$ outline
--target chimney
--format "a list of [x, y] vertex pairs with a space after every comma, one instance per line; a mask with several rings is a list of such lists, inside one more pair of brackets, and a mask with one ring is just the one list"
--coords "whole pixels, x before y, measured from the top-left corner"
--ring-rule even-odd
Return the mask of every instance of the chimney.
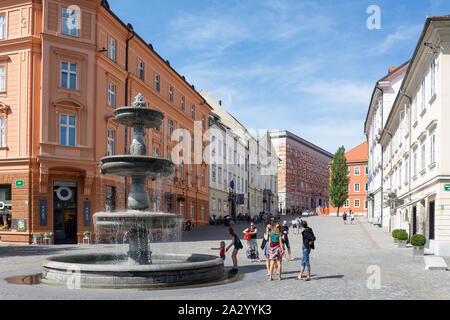
[[219, 100], [219, 105], [222, 106], [222, 100]]
[[390, 67], [389, 69], [389, 73], [391, 73], [397, 69], [399, 68], [397, 67]]

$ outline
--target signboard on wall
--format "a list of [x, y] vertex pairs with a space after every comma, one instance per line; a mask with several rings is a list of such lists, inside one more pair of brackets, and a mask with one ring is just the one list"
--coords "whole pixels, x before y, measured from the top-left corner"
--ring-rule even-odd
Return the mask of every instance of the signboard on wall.
[[444, 187], [445, 192], [446, 191], [450, 191], [450, 184], [445, 184]]
[[24, 180], [16, 180], [15, 182], [15, 186], [18, 187], [24, 187]]
[[40, 202], [40, 226], [47, 226], [47, 200], [45, 199], [41, 199]]
[[19, 232], [26, 232], [27, 230], [27, 228], [26, 219], [13, 219], [12, 228], [13, 230], [17, 230]]
[[91, 204], [89, 201], [85, 201], [84, 204], [83, 217], [84, 215], [84, 226], [86, 227], [90, 227], [91, 223]]

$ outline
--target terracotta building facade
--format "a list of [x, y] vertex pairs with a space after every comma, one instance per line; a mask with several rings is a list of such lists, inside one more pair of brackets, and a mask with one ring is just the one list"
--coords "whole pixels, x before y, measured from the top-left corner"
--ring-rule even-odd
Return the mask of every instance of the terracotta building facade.
[[332, 154], [288, 131], [274, 132], [270, 134], [272, 142], [279, 158], [281, 159], [278, 172], [278, 195], [279, 211], [286, 213], [297, 213], [308, 210], [314, 210], [319, 206], [323, 207], [328, 206], [328, 187], [329, 175], [328, 164], [333, 158]]
[[[345, 212], [349, 213], [350, 211], [356, 215], [367, 215], [368, 210], [367, 197], [369, 185], [368, 180], [369, 173], [368, 166], [368, 143], [365, 142], [346, 153], [345, 156], [347, 162], [349, 182], [348, 197], [344, 206], [345, 207], [338, 209], [341, 216]], [[337, 215], [337, 208], [335, 208], [330, 205], [329, 212], [330, 215]]]
[[[111, 155], [128, 154], [132, 138], [132, 129], [121, 126], [114, 119], [114, 109], [131, 104], [138, 93], [142, 93], [149, 107], [165, 113], [164, 123], [157, 129], [147, 130], [147, 155], [171, 159], [175, 147], [192, 141], [197, 153], [205, 147], [202, 139], [194, 139], [194, 131], [204, 133], [208, 128], [207, 121], [211, 108], [195, 89], [162, 58], [133, 30], [132, 25], [123, 23], [111, 10], [106, 0], [41, 1], [7, 0], [0, 3], [0, 44], [0, 209], [1, 224], [0, 241], [30, 243], [34, 233], [53, 232], [55, 243], [80, 243], [84, 231], [94, 231], [92, 218], [95, 212], [125, 209], [127, 196], [131, 185], [130, 179], [108, 175], [100, 176], [99, 163], [101, 158]], [[178, 163], [175, 175], [166, 181], [147, 182], [151, 201], [151, 209], [177, 213], [192, 221], [194, 226], [206, 224], [209, 218], [208, 177], [209, 169], [205, 161], [194, 161], [194, 149], [186, 148], [181, 153], [183, 161]]]

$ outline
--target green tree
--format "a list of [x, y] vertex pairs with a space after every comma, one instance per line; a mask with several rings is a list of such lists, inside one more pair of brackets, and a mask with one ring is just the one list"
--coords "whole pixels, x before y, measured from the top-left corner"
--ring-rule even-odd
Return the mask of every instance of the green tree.
[[331, 175], [329, 185], [329, 196], [330, 202], [333, 207], [337, 208], [337, 215], [339, 218], [339, 210], [345, 203], [348, 198], [348, 189], [349, 183], [348, 172], [348, 168], [345, 156], [345, 149], [342, 145], [338, 150], [334, 156], [333, 161], [331, 165]]

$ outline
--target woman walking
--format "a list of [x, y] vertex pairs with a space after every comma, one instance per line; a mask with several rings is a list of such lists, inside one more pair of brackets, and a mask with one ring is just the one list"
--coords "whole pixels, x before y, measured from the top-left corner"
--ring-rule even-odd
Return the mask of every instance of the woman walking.
[[251, 222], [250, 227], [244, 230], [243, 232], [246, 238], [247, 242], [247, 257], [251, 263], [255, 261], [257, 262], [261, 262], [259, 258], [259, 254], [257, 244], [257, 234], [258, 230], [255, 226], [255, 222]]
[[225, 251], [229, 252], [227, 251], [233, 246], [234, 248], [232, 254], [233, 267], [232, 271], [233, 273], [237, 273], [238, 272], [237, 255], [238, 251], [243, 248], [242, 244], [240, 240], [232, 227], [228, 227], [228, 232], [232, 237], [232, 241]]
[[273, 269], [276, 262], [278, 266], [278, 270], [279, 280], [281, 280], [282, 266], [282, 258], [284, 254], [283, 243], [283, 235], [280, 224], [277, 224], [274, 229], [270, 234], [269, 239], [269, 255], [270, 261], [269, 280], [273, 280], [272, 276], [273, 274]]
[[266, 241], [264, 249], [264, 255], [266, 256], [266, 260], [267, 276], [270, 276], [270, 240], [269, 240], [271, 232], [272, 232], [272, 225], [269, 224], [266, 226], [266, 230], [264, 234], [264, 241]]
[[309, 228], [306, 221], [302, 221], [302, 226], [303, 232], [302, 230], [303, 243], [302, 248], [303, 246], [302, 269], [299, 275], [296, 279], [297, 280], [302, 280], [303, 274], [306, 269], [307, 274], [307, 278], [303, 281], [310, 281], [311, 277], [311, 268], [309, 258], [311, 250], [311, 249], [315, 249], [314, 244], [314, 240], [315, 242], [316, 238], [311, 228]]

